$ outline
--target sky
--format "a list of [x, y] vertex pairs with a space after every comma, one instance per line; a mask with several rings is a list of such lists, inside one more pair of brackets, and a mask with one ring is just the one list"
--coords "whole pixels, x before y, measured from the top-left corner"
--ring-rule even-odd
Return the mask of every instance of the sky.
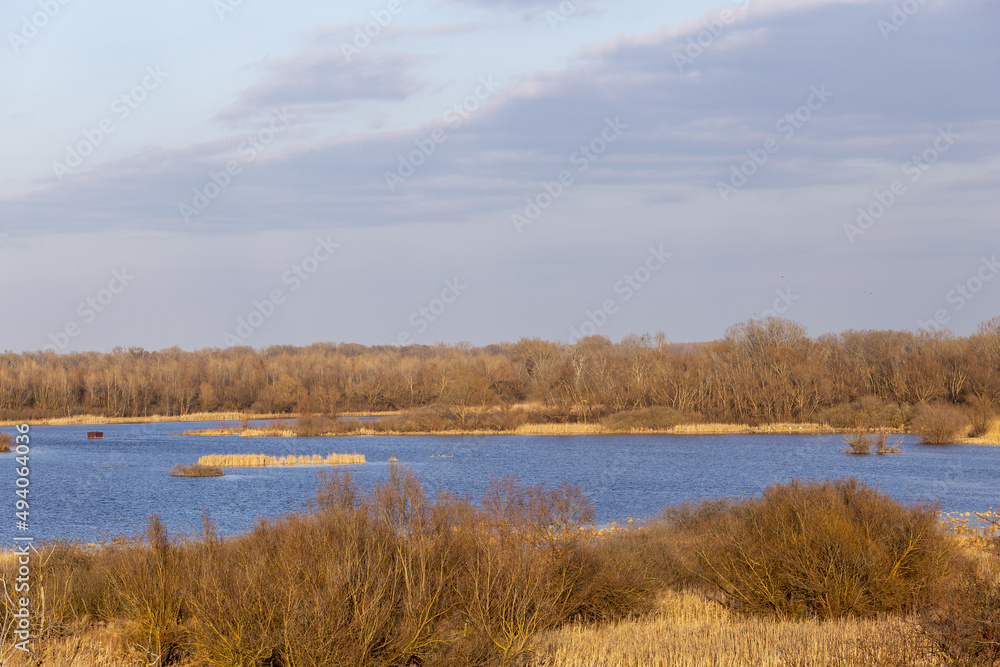
[[572, 342], [583, 336], [662, 332], [674, 342], [714, 341], [733, 323], [772, 315], [797, 320], [814, 336], [851, 329], [949, 329], [963, 336], [1000, 312], [1000, 41], [1000, 0], [854, 0], [634, 0], [367, 0], [348, 4], [301, 0], [175, 0], [170, 3], [58, 0], [8, 0], [0, 10], [0, 282], [0, 349], [68, 352], [138, 346], [153, 350], [346, 342], [399, 345], [469, 342], [478, 345], [530, 337]]

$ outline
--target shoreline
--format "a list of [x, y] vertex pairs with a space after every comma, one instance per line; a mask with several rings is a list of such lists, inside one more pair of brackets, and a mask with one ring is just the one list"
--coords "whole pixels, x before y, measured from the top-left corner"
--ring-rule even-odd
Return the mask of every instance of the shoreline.
[[[633, 428], [629, 429], [617, 429], [598, 423], [543, 423], [525, 424], [509, 430], [457, 429], [425, 431], [384, 431], [363, 427], [347, 432], [327, 432], [318, 437], [412, 436], [565, 435], [793, 435], [843, 435], [853, 433], [856, 429], [835, 427], [817, 423], [781, 423], [756, 426], [726, 423], [698, 423], [682, 424], [666, 429]], [[12, 427], [24, 423], [34, 426], [53, 426], [72, 425], [76, 426], [181, 422], [233, 422], [270, 420], [290, 422], [307, 415], [297, 414], [214, 412], [179, 415], [154, 415], [143, 417], [105, 417], [97, 415], [78, 415], [66, 417], [54, 417], [37, 420], [0, 420], [0, 427]], [[294, 429], [271, 427], [242, 429], [238, 426], [223, 428], [217, 427], [185, 431], [171, 435], [215, 436], [238, 435], [245, 437], [297, 437]], [[977, 438], [970, 437], [960, 438], [955, 444], [1000, 446], [1000, 422], [996, 422], [988, 434]], [[402, 411], [353, 411], [340, 413], [338, 417], [389, 417], [401, 415]], [[886, 429], [887, 433], [895, 435], [911, 435], [907, 431], [900, 429]]]
[[[130, 424], [173, 422], [217, 421], [293, 420], [305, 415], [294, 413], [277, 413], [199, 412], [182, 415], [152, 415], [140, 417], [108, 417], [97, 415], [79, 415], [21, 420], [0, 420], [0, 427], [16, 426], [25, 423], [35, 426], [62, 425], [85, 425]], [[343, 417], [359, 417], [392, 416], [400, 414], [397, 410], [388, 412], [349, 412], [339, 413]]]

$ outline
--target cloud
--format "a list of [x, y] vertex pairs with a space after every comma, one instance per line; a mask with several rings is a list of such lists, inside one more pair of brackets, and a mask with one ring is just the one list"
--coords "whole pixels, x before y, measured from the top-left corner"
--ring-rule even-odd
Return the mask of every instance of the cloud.
[[351, 63], [339, 49], [324, 48], [310, 50], [277, 60], [262, 67], [263, 80], [247, 89], [235, 104], [221, 111], [216, 118], [234, 121], [268, 114], [273, 108], [288, 105], [318, 111], [332, 112], [349, 103], [372, 100], [399, 101], [412, 96], [426, 88], [427, 82], [415, 72], [423, 59], [419, 55], [392, 53], [365, 53], [365, 58], [356, 58]]
[[[780, 149], [744, 189], [783, 192], [875, 182], [926, 147], [941, 126], [971, 139], [959, 142], [947, 153], [948, 168], [969, 168], [962, 182], [977, 188], [976, 169], [1000, 152], [1000, 129], [995, 121], [995, 94], [974, 63], [996, 63], [999, 47], [978, 6], [928, 3], [886, 41], [878, 26], [892, 11], [882, 3], [797, 3], [781, 10], [751, 11], [719, 29], [716, 12], [684, 29], [625, 36], [581, 54], [565, 70], [538, 72], [490, 100], [455, 129], [440, 121], [408, 131], [365, 133], [312, 142], [303, 136], [293, 145], [276, 147], [254, 163], [198, 218], [193, 229], [290, 228], [322, 224], [350, 227], [424, 222], [445, 224], [491, 217], [503, 224], [513, 209], [569, 165], [571, 155], [599, 135], [607, 118], [618, 118], [629, 127], [620, 141], [578, 177], [577, 193], [600, 190], [610, 199], [650, 207], [715, 195], [716, 183], [770, 137], [780, 141]], [[235, 152], [239, 137], [181, 151], [152, 151], [68, 180], [60, 186], [0, 204], [0, 216], [39, 227], [176, 226], [178, 206]], [[351, 101], [403, 99], [422, 91], [418, 56], [368, 54], [348, 66], [337, 51], [313, 49], [266, 66], [264, 80], [248, 89], [221, 117], [244, 121], [284, 104], [324, 109]], [[448, 137], [394, 193], [386, 187], [385, 178], [437, 128]], [[819, 88], [833, 93], [805, 122], [793, 119]], [[780, 131], [797, 124], [789, 137]]]

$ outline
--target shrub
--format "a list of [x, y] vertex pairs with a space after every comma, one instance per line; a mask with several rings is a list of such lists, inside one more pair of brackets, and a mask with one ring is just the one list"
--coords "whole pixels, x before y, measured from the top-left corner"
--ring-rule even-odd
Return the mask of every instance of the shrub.
[[608, 429], [618, 431], [647, 430], [668, 430], [682, 423], [690, 422], [683, 414], [671, 408], [663, 406], [654, 406], [633, 411], [616, 413], [604, 418], [602, 422]]
[[993, 666], [1000, 663], [1000, 573], [995, 560], [982, 564], [966, 562], [952, 586], [937, 605], [921, 614], [919, 621], [922, 632], [932, 643], [936, 651], [948, 664]]
[[970, 426], [970, 436], [976, 438], [985, 436], [990, 430], [995, 416], [993, 406], [990, 400], [984, 397], [974, 397], [969, 403], [967, 410], [967, 416]]
[[302, 416], [297, 419], [291, 427], [297, 437], [315, 437], [337, 432], [341, 429], [336, 418], [307, 416]]
[[893, 453], [902, 453], [901, 444], [903, 438], [899, 438], [893, 445], [888, 445], [888, 434], [884, 431], [872, 434], [861, 431], [859, 431], [844, 436], [844, 441], [848, 446], [841, 449], [846, 453], [857, 455], [867, 455], [871, 453], [874, 446], [876, 454], [882, 455]]
[[10, 452], [12, 447], [14, 443], [14, 438], [11, 434], [7, 433], [0, 433], [0, 453], [5, 453]]
[[901, 446], [903, 439], [899, 437], [891, 446], [887, 444], [888, 435], [883, 431], [878, 434], [876, 438], [876, 453], [880, 455], [903, 452]]
[[968, 423], [964, 414], [959, 408], [948, 404], [922, 405], [911, 423], [911, 430], [920, 437], [925, 444], [953, 444], [967, 431]]
[[731, 605], [742, 611], [785, 618], [864, 616], [907, 611], [925, 603], [928, 595], [939, 586], [951, 560], [951, 544], [938, 523], [935, 509], [924, 506], [906, 507], [855, 480], [793, 483], [769, 487], [760, 498], [741, 501], [713, 519], [712, 539], [698, 552], [703, 577], [722, 591]]
[[873, 436], [862, 431], [859, 431], [852, 434], [844, 436], [844, 442], [848, 446], [841, 449], [846, 453], [857, 455], [867, 455], [871, 453], [873, 442]]
[[854, 429], [897, 429], [902, 428], [912, 419], [912, 409], [908, 406], [902, 406], [894, 402], [887, 402], [875, 396], [865, 396], [851, 403], [840, 403], [825, 410], [820, 416], [820, 420], [835, 428]]
[[221, 467], [196, 464], [188, 465], [178, 464], [168, 473], [172, 476], [183, 477], [219, 477], [224, 476], [224, 471]]

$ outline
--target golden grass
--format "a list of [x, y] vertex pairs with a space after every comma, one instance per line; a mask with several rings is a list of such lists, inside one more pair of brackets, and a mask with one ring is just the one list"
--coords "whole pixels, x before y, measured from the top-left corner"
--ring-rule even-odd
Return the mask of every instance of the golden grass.
[[[30, 655], [8, 644], [0, 649], [0, 665], [7, 667], [34, 667], [38, 665], [57, 665], [61, 667], [133, 667], [144, 663], [142, 655], [127, 641], [124, 629], [116, 625], [100, 625], [42, 642], [36, 639], [31, 642], [31, 646], [36, 650], [36, 660]], [[178, 663], [178, 667], [192, 663]]]
[[365, 455], [356, 453], [348, 454], [331, 453], [324, 458], [321, 454], [277, 457], [261, 454], [206, 455], [199, 458], [198, 465], [204, 466], [227, 467], [258, 467], [281, 466], [316, 465], [348, 465], [365, 463]]
[[[220, 412], [210, 413], [200, 412], [183, 415], [174, 415], [170, 416], [158, 415], [122, 418], [116, 417], [107, 417], [96, 415], [80, 415], [42, 419], [35, 419], [29, 420], [32, 425], [80, 425], [103, 424], [130, 424], [167, 422], [232, 420], [239, 421], [244, 419], [259, 420], [289, 418], [297, 415], [263, 413], [255, 414], [250, 414], [238, 412]], [[0, 426], [12, 426], [22, 424], [25, 420], [5, 420], [0, 422]]]
[[957, 442], [964, 444], [996, 445], [1000, 445], [1000, 420], [994, 420], [986, 434], [980, 437], [975, 438], [969, 437], [959, 439]]
[[535, 667], [682, 667], [690, 666], [741, 667], [748, 665], [794, 665], [798, 667], [826, 667], [830, 665], [937, 665], [921, 656], [920, 639], [915, 629], [902, 618], [890, 618], [881, 620], [793, 621], [745, 617], [732, 613], [703, 593], [692, 591], [666, 591], [660, 596], [655, 614], [636, 620], [591, 626], [569, 625], [544, 635], [534, 663]]

